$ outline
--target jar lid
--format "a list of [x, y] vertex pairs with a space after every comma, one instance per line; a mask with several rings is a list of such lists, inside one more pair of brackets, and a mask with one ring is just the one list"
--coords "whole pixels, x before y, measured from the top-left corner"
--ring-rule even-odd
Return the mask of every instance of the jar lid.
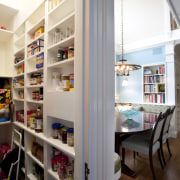
[[69, 49], [70, 50], [74, 50], [74, 46], [69, 46], [68, 50]]
[[58, 128], [58, 124], [57, 123], [53, 123], [52, 126], [52, 128]]
[[74, 133], [74, 128], [70, 128], [66, 131], [69, 133]]

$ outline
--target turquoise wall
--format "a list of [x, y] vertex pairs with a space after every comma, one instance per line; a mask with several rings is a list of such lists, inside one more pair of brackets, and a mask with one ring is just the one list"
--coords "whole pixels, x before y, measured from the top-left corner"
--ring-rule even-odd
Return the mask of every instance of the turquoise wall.
[[[141, 103], [142, 103], [143, 85], [143, 76], [142, 69], [134, 71], [130, 71], [130, 75], [128, 76], [116, 76], [116, 101], [121, 102]], [[123, 59], [127, 59], [129, 63], [141, 65], [154, 64], [161, 62], [165, 63], [165, 46], [161, 46], [153, 48], [152, 48], [134, 52], [125, 54]], [[122, 84], [123, 79], [124, 79], [127, 78], [128, 80], [128, 85], [127, 87], [123, 87]], [[116, 55], [116, 61], [117, 61], [121, 59], [121, 55]]]

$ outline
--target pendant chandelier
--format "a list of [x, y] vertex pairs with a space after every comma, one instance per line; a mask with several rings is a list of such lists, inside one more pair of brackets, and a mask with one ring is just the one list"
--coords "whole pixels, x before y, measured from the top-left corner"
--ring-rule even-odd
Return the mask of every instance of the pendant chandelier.
[[141, 68], [141, 66], [139, 65], [127, 63], [129, 62], [125, 59], [124, 58], [124, 53], [123, 42], [124, 44], [123, 39], [123, 0], [121, 0], [121, 19], [122, 35], [122, 59], [118, 61], [115, 65], [115, 69], [117, 76], [129, 76], [129, 71], [137, 70]]

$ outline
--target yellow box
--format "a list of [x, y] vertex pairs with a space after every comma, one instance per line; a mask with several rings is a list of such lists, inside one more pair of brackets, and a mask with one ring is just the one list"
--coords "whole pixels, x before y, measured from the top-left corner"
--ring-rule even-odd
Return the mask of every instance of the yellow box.
[[44, 27], [43, 26], [39, 28], [35, 33], [35, 38], [37, 38], [39, 36], [44, 33]]

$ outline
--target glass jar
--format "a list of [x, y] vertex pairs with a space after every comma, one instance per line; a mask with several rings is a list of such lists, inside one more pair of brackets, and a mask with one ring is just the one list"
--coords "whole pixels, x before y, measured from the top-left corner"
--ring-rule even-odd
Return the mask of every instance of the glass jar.
[[74, 146], [74, 129], [73, 128], [69, 128], [67, 131], [67, 144], [70, 146]]
[[69, 91], [70, 86], [69, 81], [69, 76], [63, 76], [62, 79], [63, 87], [63, 91]]
[[68, 59], [74, 57], [74, 47], [72, 46], [71, 45], [68, 49]]
[[62, 143], [67, 144], [67, 130], [68, 128], [67, 127], [63, 127], [62, 130]]
[[57, 57], [57, 61], [62, 61], [63, 59], [64, 52], [60, 47], [58, 50]]
[[52, 126], [53, 132], [52, 133], [52, 137], [55, 139], [59, 138], [58, 137], [58, 124], [57, 123], [53, 123]]
[[62, 140], [62, 128], [65, 127], [61, 124], [58, 128], [58, 139]]

